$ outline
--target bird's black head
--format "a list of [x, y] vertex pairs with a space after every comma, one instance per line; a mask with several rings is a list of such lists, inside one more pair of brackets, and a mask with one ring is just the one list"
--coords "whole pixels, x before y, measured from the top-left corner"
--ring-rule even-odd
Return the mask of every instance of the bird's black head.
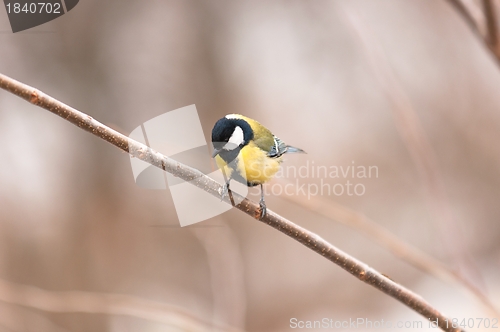
[[217, 121], [212, 131], [212, 141], [214, 148], [213, 158], [218, 154], [227, 161], [233, 160], [237, 155], [242, 147], [248, 144], [253, 138], [254, 134], [252, 128], [245, 120], [232, 115], [229, 115]]

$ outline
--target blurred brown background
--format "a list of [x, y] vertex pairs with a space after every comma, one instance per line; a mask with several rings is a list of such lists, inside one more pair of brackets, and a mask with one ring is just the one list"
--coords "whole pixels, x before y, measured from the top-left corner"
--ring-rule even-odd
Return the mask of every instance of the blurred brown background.
[[[208, 141], [213, 123], [227, 113], [241, 113], [260, 121], [288, 143], [305, 149], [309, 154], [287, 157], [287, 164], [298, 167], [312, 161], [319, 165], [376, 165], [380, 177], [360, 181], [367, 187], [365, 195], [325, 197], [361, 212], [412, 245], [456, 268], [465, 262], [468, 277], [500, 308], [500, 206], [498, 199], [500, 192], [500, 67], [449, 2], [433, 0], [269, 1], [107, 1], [83, 0], [70, 13], [34, 29], [12, 35], [5, 11], [0, 10], [0, 72], [44, 91], [127, 135], [142, 123], [165, 112], [196, 103]], [[282, 234], [234, 210], [194, 227], [180, 228], [169, 191], [144, 190], [135, 185], [128, 156], [112, 146], [53, 115], [0, 90], [0, 279], [49, 291], [81, 291], [122, 294], [172, 305], [206, 321], [222, 323], [247, 331], [289, 331], [291, 317], [301, 320], [366, 318], [372, 320], [423, 321], [427, 320]], [[270, 209], [317, 233], [330, 242], [416, 292], [452, 318], [493, 317], [480, 303], [458, 284], [446, 282], [415, 269], [356, 231], [270, 194], [266, 200]], [[4, 301], [0, 303], [0, 331], [186, 331], [184, 326], [131, 316], [96, 313], [56, 313]], [[422, 153], [405, 137], [414, 126], [428, 144]], [[434, 177], [426, 180], [426, 162], [419, 166], [419, 156], [427, 157]], [[301, 184], [320, 179], [301, 179]], [[326, 179], [331, 184], [344, 180]]]

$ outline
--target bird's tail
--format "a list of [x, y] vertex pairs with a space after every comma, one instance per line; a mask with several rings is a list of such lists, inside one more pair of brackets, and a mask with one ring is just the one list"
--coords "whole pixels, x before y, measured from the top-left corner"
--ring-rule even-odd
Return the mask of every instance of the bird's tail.
[[286, 149], [286, 153], [306, 153], [305, 151], [299, 148], [298, 148], [291, 146], [287, 146]]

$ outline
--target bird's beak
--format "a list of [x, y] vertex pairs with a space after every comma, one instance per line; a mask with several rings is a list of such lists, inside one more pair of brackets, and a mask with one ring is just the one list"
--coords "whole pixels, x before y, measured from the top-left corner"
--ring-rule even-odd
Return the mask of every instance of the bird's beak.
[[214, 149], [213, 153], [212, 154], [212, 158], [214, 158], [220, 153], [221, 149]]

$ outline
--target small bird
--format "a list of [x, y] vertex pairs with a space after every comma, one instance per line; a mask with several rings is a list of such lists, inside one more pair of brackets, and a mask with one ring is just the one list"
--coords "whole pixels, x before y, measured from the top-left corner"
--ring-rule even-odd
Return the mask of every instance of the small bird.
[[306, 153], [301, 149], [287, 145], [281, 140], [275, 136], [265, 127], [258, 122], [242, 115], [236, 114], [229, 114], [217, 121], [214, 126], [212, 132], [212, 141], [214, 149], [212, 156], [215, 159], [218, 166], [228, 178], [221, 195], [222, 200], [229, 191], [230, 181], [233, 179], [250, 187], [260, 185], [261, 189], [261, 198], [259, 203], [261, 211], [260, 220], [266, 215], [266, 207], [264, 197], [263, 184], [273, 178], [280, 168], [283, 154], [288, 153]]

